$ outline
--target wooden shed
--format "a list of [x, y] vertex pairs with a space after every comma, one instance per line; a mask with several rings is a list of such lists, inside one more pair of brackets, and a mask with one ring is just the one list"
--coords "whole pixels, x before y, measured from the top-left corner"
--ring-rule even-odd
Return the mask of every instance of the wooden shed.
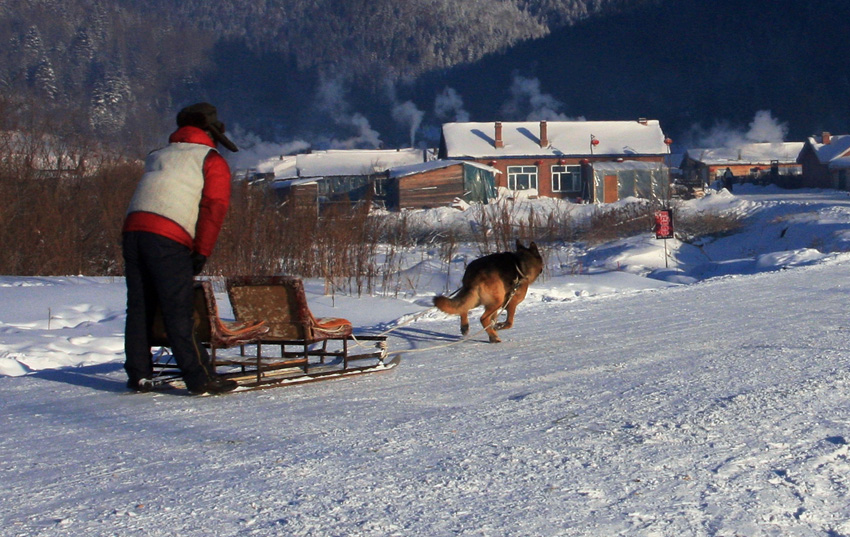
[[497, 169], [477, 163], [454, 160], [436, 160], [413, 165], [401, 166], [389, 170], [386, 186], [386, 199], [387, 207], [393, 209], [411, 209], [430, 208], [450, 205], [457, 199], [461, 199], [468, 203], [487, 203], [497, 196], [496, 185], [496, 174], [500, 173]]
[[318, 193], [319, 186], [317, 180], [307, 179], [296, 179], [292, 180], [279, 181], [272, 183], [272, 188], [278, 198], [283, 202], [287, 204], [291, 211], [317, 214], [319, 210]]

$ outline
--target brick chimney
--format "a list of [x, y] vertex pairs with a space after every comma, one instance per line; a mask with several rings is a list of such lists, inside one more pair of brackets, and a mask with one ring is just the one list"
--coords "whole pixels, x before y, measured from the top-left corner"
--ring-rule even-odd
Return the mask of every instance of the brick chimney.
[[639, 124], [646, 126], [648, 125], [648, 121], [647, 118], [639, 118], [638, 121]]
[[825, 145], [829, 145], [831, 142], [831, 134], [828, 132], [824, 131], [822, 134], [822, 143]]
[[548, 126], [546, 120], [540, 120], [540, 129], [539, 144], [541, 148], [546, 148], [549, 146], [548, 133]]
[[495, 124], [495, 133], [494, 148], [503, 148], [504, 144], [502, 134], [502, 123], [498, 121]]

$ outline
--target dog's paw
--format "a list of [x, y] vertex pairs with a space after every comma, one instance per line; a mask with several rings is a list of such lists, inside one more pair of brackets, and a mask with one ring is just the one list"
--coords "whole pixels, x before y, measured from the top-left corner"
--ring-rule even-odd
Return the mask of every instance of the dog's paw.
[[464, 337], [465, 336], [468, 334], [469, 330], [469, 325], [467, 324], [463, 325], [461, 325], [461, 333]]
[[494, 335], [490, 335], [489, 338], [489, 342], [492, 343], [500, 343], [501, 341], [501, 340], [498, 336]]
[[495, 330], [500, 330], [507, 329], [511, 328], [512, 325], [510, 325], [506, 322], [498, 322], [494, 327]]

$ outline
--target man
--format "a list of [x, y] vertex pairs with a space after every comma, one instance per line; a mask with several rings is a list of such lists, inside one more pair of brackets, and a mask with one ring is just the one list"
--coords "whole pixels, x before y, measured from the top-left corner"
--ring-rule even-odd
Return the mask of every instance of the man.
[[198, 103], [182, 109], [177, 116], [177, 130], [171, 134], [168, 145], [149, 154], [145, 163], [145, 171], [132, 198], [123, 227], [123, 250], [127, 290], [127, 313], [125, 339], [125, 367], [128, 377], [128, 388], [138, 391], [149, 391], [153, 374], [150, 343], [151, 325], [158, 306], [160, 310], [175, 360], [189, 391], [194, 394], [227, 392], [237, 388], [237, 383], [216, 375], [207, 351], [195, 338], [193, 326], [193, 296], [194, 276], [200, 273], [215, 244], [230, 202], [231, 173], [228, 164], [216, 149], [216, 141], [234, 153], [238, 148], [224, 135], [225, 125], [218, 120], [216, 108], [208, 103]]
[[723, 175], [723, 182], [724, 186], [730, 193], [733, 191], [734, 175], [730, 168], [727, 167]]

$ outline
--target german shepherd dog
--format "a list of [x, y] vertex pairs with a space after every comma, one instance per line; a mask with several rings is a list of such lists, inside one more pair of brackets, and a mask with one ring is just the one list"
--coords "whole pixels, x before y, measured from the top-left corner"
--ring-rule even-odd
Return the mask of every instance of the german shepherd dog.
[[[543, 269], [543, 259], [535, 243], [531, 242], [527, 249], [517, 239], [516, 244], [517, 252], [505, 252], [488, 255], [474, 260], [467, 266], [462, 281], [462, 286], [456, 297], [437, 296], [433, 300], [435, 306], [444, 313], [461, 315], [461, 335], [466, 335], [469, 330], [468, 311], [482, 304], [486, 309], [481, 318], [481, 322], [489, 336], [490, 343], [497, 343], [501, 341], [495, 331], [512, 328], [516, 308], [525, 298], [529, 285], [535, 281]], [[497, 313], [504, 306], [507, 312], [506, 322], [494, 323]]]

